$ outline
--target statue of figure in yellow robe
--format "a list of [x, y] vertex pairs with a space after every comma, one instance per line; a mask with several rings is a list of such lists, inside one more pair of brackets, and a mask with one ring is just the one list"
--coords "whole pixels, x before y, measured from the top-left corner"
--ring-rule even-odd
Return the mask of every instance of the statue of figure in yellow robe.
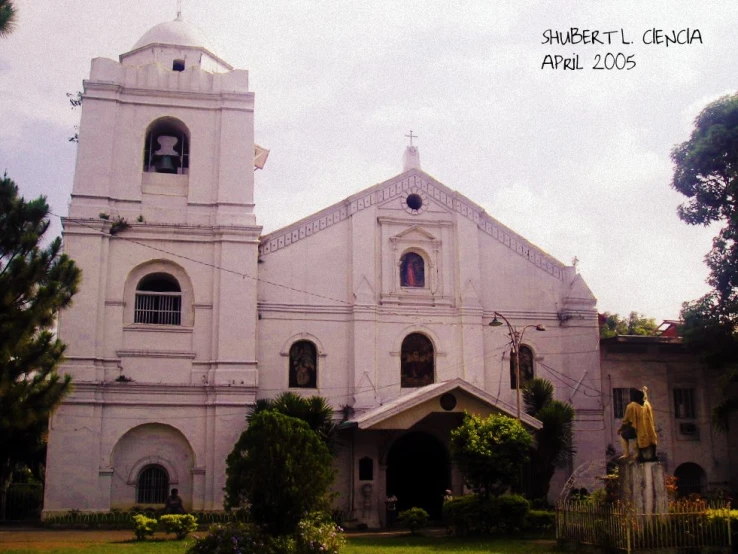
[[[623, 450], [622, 458], [631, 458], [641, 461], [652, 461], [656, 459], [655, 450], [658, 440], [654, 422], [652, 406], [648, 400], [648, 389], [644, 386], [642, 390], [631, 389], [631, 401], [627, 406], [622, 420], [622, 424], [618, 432]], [[631, 454], [628, 441], [636, 439], [636, 450]]]

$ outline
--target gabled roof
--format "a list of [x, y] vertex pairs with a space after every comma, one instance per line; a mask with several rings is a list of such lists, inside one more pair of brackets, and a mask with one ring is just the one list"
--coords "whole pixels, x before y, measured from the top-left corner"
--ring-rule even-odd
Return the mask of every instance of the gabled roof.
[[[445, 410], [441, 408], [439, 403], [431, 402], [447, 393], [460, 393], [480, 405], [486, 406], [490, 411], [499, 412], [512, 417], [516, 417], [516, 409], [512, 406], [460, 378], [452, 380], [433, 384], [419, 388], [412, 392], [401, 396], [383, 405], [368, 411], [342, 425], [342, 427], [350, 427], [354, 426], [360, 429], [383, 428], [408, 428], [431, 413], [463, 413], [463, 406], [470, 403], [459, 402], [456, 407], [450, 410]], [[521, 421], [525, 425], [536, 430], [542, 428], [542, 423], [538, 420], [525, 413], [521, 413]], [[397, 417], [414, 409], [425, 405], [426, 409], [417, 411], [410, 419]], [[395, 423], [390, 422], [394, 417]]]
[[484, 209], [460, 193], [449, 188], [421, 170], [413, 168], [384, 182], [374, 185], [299, 221], [263, 236], [260, 241], [259, 255], [263, 257], [308, 237], [349, 218], [358, 212], [396, 197], [417, 191], [429, 197], [438, 204], [474, 222], [482, 231], [544, 271], [563, 281], [565, 265], [528, 241], [486, 213]]

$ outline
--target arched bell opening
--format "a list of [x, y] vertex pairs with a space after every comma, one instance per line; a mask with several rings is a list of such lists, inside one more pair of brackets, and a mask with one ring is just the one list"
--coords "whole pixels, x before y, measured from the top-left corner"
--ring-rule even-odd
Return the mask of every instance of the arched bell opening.
[[166, 117], [157, 120], [152, 123], [147, 131], [143, 159], [143, 172], [153, 173], [187, 174], [189, 169], [189, 159], [190, 139], [189, 130], [183, 122], [174, 118]]

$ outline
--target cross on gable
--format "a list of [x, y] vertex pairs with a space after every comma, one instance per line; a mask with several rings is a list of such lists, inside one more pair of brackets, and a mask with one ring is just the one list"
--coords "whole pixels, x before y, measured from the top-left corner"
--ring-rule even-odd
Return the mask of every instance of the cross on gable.
[[418, 136], [417, 135], [413, 135], [413, 131], [411, 130], [410, 129], [410, 134], [404, 136], [410, 139], [410, 146], [413, 146], [413, 138], [418, 138]]

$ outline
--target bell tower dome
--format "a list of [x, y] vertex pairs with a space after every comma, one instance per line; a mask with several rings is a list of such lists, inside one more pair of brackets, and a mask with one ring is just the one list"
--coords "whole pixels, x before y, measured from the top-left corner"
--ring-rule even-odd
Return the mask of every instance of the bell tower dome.
[[121, 64], [130, 66], [143, 65], [150, 63], [157, 63], [176, 71], [182, 71], [194, 64], [209, 72], [223, 72], [232, 71], [232, 67], [215, 54], [206, 35], [197, 27], [178, 16], [175, 20], [159, 24], [150, 29], [138, 40], [130, 51], [120, 56]]

